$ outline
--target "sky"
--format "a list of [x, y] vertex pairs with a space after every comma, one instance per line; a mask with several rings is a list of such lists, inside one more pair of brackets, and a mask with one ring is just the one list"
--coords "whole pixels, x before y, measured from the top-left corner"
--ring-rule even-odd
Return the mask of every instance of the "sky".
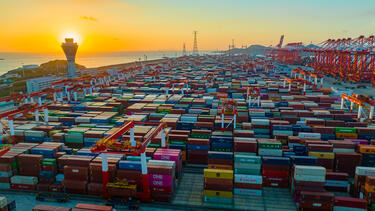
[[73, 37], [78, 41], [80, 53], [93, 53], [127, 51], [149, 51], [182, 50], [184, 41], [189, 52], [193, 47], [193, 30], [198, 31], [198, 50], [206, 50], [226, 49], [233, 38], [236, 46], [259, 44], [268, 46], [277, 44], [281, 35], [285, 35], [284, 43], [293, 42], [318, 43], [331, 38], [357, 37], [361, 35], [369, 36], [375, 32], [375, 0], [369, 0], [212, 0], [0, 0], [0, 52], [23, 52], [56, 53], [61, 52], [61, 43], [65, 37]]

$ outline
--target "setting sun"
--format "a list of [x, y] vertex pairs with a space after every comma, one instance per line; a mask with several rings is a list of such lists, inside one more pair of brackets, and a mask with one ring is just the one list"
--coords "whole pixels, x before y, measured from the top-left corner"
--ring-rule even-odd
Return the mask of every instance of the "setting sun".
[[67, 31], [67, 32], [62, 33], [61, 37], [59, 39], [60, 42], [64, 42], [65, 40], [65, 38], [72, 38], [75, 40], [73, 41], [80, 45], [82, 42], [82, 38], [81, 40], [80, 34], [76, 33], [78, 32], [71, 31]]

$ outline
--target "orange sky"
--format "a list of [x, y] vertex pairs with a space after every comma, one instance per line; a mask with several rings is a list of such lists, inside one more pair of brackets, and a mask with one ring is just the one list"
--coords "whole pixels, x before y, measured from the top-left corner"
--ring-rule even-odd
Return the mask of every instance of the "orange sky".
[[198, 30], [198, 50], [206, 50], [227, 49], [230, 41], [234, 38], [237, 46], [255, 44], [276, 45], [281, 34], [286, 34], [285, 42], [320, 42], [329, 38], [354, 37], [371, 34], [374, 27], [374, 16], [370, 9], [375, 3], [370, 0], [365, 0], [360, 4], [350, 1], [341, 4], [344, 0], [333, 0], [329, 2], [322, 0], [308, 0], [304, 1], [296, 0], [285, 1], [271, 0], [260, 1], [246, 0], [137, 0], [0, 0], [0, 25], [1, 29], [0, 38], [0, 52], [28, 52], [61, 53], [60, 45], [64, 37], [73, 35], [79, 41], [79, 53], [91, 53], [121, 51], [133, 51], [182, 50], [182, 45], [184, 41], [188, 50], [192, 50], [193, 42], [193, 31]]

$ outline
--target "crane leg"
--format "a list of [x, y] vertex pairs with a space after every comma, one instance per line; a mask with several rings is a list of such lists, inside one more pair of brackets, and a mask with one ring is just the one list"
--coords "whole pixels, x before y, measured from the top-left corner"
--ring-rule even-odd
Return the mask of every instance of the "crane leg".
[[[222, 115], [221, 127], [222, 125], [222, 132], [224, 132], [224, 112]], [[223, 106], [224, 106], [224, 105], [223, 104]]]
[[8, 121], [10, 131], [10, 135], [13, 136], [15, 135], [14, 126], [14, 120], [13, 119]]
[[35, 121], [38, 122], [39, 122], [39, 112], [37, 109], [34, 113], [35, 117]]
[[108, 197], [107, 190], [107, 188], [106, 187], [109, 181], [108, 163], [108, 162], [106, 153], [102, 153], [101, 155], [102, 161], [102, 170], [103, 186], [103, 195], [106, 199]]
[[48, 116], [49, 118], [48, 114], [48, 110], [46, 107], [44, 110], [44, 120], [47, 124], [48, 122]]
[[130, 138], [131, 146], [134, 147], [136, 146], [136, 143], [134, 137], [134, 128], [133, 126], [130, 130]]
[[150, 200], [150, 190], [148, 177], [147, 164], [146, 158], [146, 154], [147, 153], [143, 152], [141, 154], [141, 161], [142, 175], [142, 179], [143, 191], [145, 199], [146, 200]]
[[164, 129], [161, 129], [160, 133], [161, 131], [161, 144], [162, 148], [166, 148], [166, 139], [164, 131]]
[[345, 109], [344, 108], [344, 100], [346, 99], [342, 98], [341, 99], [341, 110]]

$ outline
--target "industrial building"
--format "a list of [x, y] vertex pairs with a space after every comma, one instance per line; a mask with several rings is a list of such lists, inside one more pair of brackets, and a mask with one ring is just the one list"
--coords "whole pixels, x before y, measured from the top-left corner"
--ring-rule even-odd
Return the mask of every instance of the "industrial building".
[[51, 83], [55, 81], [61, 80], [61, 78], [60, 77], [50, 76], [46, 76], [48, 77], [43, 77], [28, 79], [26, 82], [27, 93], [29, 94], [31, 93], [40, 91], [46, 88], [50, 88], [51, 87]]

